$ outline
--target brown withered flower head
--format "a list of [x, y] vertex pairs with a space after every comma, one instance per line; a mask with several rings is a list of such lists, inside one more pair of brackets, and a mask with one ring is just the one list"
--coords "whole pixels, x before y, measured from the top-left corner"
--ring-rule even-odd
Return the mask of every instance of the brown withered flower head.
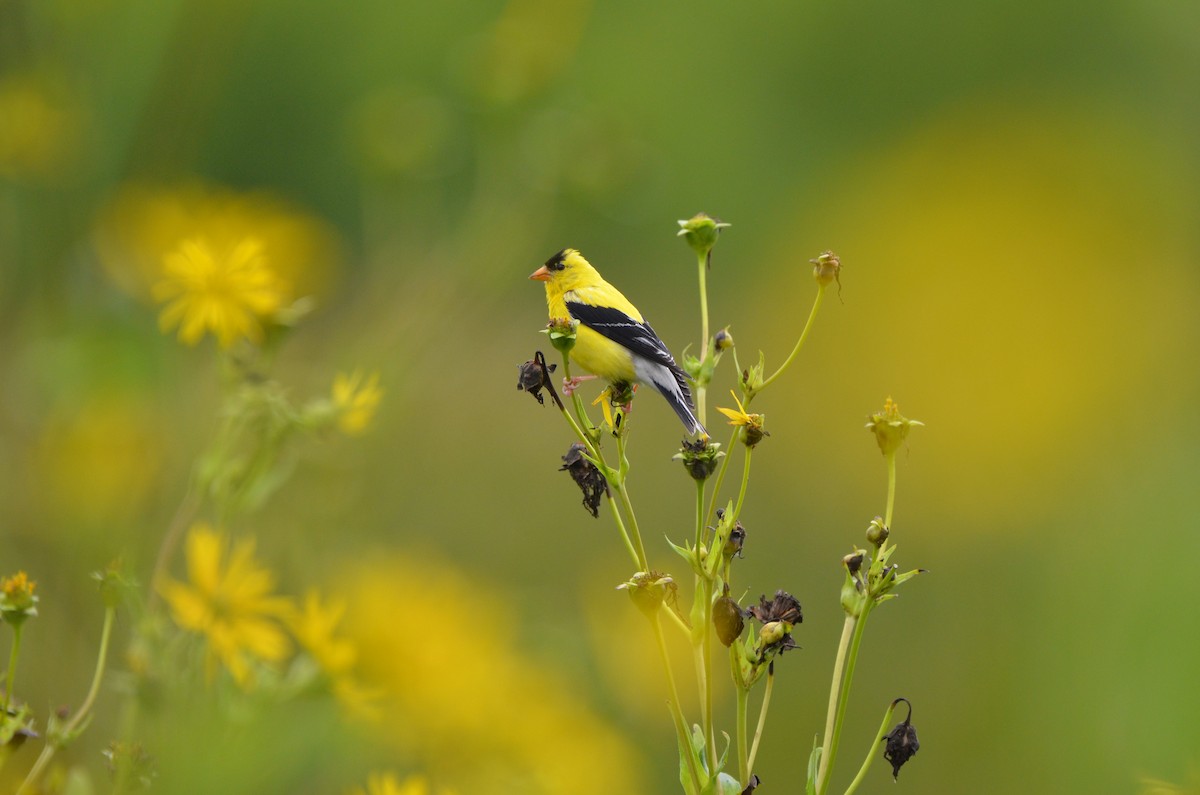
[[747, 613], [763, 624], [760, 634], [759, 660], [767, 660], [775, 655], [797, 647], [791, 635], [794, 625], [803, 621], [800, 603], [796, 599], [785, 591], [779, 589], [769, 602], [764, 595], [760, 597], [760, 604], [747, 609]]
[[549, 392], [557, 405], [562, 409], [563, 405], [554, 389], [549, 375], [556, 369], [556, 364], [547, 364], [541, 351], [536, 351], [534, 359], [527, 361], [519, 366], [519, 378], [517, 386], [518, 391], [528, 391], [543, 406], [545, 401], [539, 391], [544, 388]]
[[706, 437], [691, 441], [684, 438], [680, 452], [673, 455], [672, 460], [680, 460], [691, 477], [698, 481], [703, 481], [713, 474], [716, 468], [718, 460], [725, 454], [719, 450], [721, 444], [712, 442]]
[[562, 458], [564, 463], [559, 471], [567, 471], [582, 491], [584, 506], [594, 517], [598, 517], [599, 504], [602, 496], [611, 496], [606, 479], [596, 466], [584, 457], [585, 446], [576, 441]]
[[919, 744], [915, 727], [911, 724], [912, 710], [911, 704], [907, 699], [899, 698], [894, 701], [893, 705], [902, 701], [908, 706], [908, 715], [904, 721], [896, 725], [883, 739], [886, 743], [883, 757], [892, 765], [894, 780], [898, 778], [899, 769], [919, 751]]

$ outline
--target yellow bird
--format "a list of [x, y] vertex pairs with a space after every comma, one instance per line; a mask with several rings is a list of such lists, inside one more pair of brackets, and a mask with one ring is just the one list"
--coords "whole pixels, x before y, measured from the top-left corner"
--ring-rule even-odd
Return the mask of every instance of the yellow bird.
[[550, 318], [569, 317], [580, 322], [575, 343], [569, 357], [583, 369], [612, 383], [647, 383], [662, 394], [690, 433], [707, 433], [696, 416], [686, 376], [665, 345], [631, 302], [613, 286], [604, 280], [598, 272], [576, 249], [560, 250], [528, 278], [544, 282]]

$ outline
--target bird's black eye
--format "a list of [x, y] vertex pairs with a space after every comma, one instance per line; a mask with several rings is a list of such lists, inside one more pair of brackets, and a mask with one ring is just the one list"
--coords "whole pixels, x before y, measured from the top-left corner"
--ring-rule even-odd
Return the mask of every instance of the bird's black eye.
[[566, 249], [560, 251], [546, 261], [545, 266], [552, 271], [562, 271], [565, 267], [565, 260], [568, 250]]

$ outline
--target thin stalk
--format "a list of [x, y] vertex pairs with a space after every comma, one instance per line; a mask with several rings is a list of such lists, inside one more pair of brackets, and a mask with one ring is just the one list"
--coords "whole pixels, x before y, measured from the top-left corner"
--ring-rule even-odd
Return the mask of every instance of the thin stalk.
[[752, 456], [753, 448], [746, 446], [745, 451], [745, 460], [742, 480], [737, 501], [735, 505], [733, 518], [737, 519], [740, 515], [741, 510], [747, 490]]
[[895, 700], [889, 705], [879, 729], [857, 774], [846, 790], [844, 795], [852, 795], [864, 779], [874, 759], [878, 755], [876, 751], [887, 730], [899, 700]]
[[13, 691], [15, 675], [23, 626], [20, 622], [13, 625], [13, 641], [6, 678], [6, 683], [3, 704], [3, 715], [7, 716]]
[[[849, 698], [856, 662], [867, 620], [873, 603], [869, 600], [864, 603], [862, 614], [857, 620], [849, 650], [846, 659], [844, 681], [841, 690], [832, 740], [828, 747], [829, 761], [825, 767], [826, 773], [821, 786], [818, 790], [819, 795], [823, 795], [827, 790], [832, 767], [837, 755], [841, 732], [844, 724], [844, 718]], [[823, 754], [822, 763], [825, 759]]]
[[[708, 254], [698, 254], [699, 287], [701, 316], [701, 343], [700, 362], [707, 364], [709, 353], [709, 321], [706, 279], [708, 266]], [[701, 425], [707, 425], [706, 418], [706, 394], [707, 384], [701, 379], [697, 384], [696, 395], [697, 407]]]
[[698, 649], [698, 662], [702, 667], [704, 683], [704, 728], [708, 760], [708, 769], [711, 777], [717, 775], [717, 750], [714, 725], [713, 684], [714, 677], [711, 667], [711, 635], [713, 627], [712, 618], [712, 595], [709, 589], [710, 580], [706, 580], [703, 595], [705, 600], [704, 611], [704, 624], [701, 636], [701, 643]]
[[681, 748], [686, 754], [685, 762], [693, 785], [694, 792], [699, 793], [702, 787], [699, 771], [686, 726], [687, 724], [682, 712], [677, 689], [664, 636], [659, 618], [657, 613], [651, 622], [653, 626], [661, 658], [668, 681], [671, 694], [669, 705], [677, 733], [677, 739]]
[[617, 493], [621, 500], [623, 510], [628, 519], [630, 534], [636, 548], [640, 571], [649, 571], [648, 561], [639, 527], [626, 484], [626, 475], [628, 468], [628, 460], [625, 454], [625, 437], [623, 432], [617, 437], [620, 477], [616, 486]]
[[107, 607], [105, 614], [97, 662], [90, 688], [82, 704], [56, 738], [49, 738], [37, 759], [17, 791], [17, 795], [30, 791], [59, 747], [72, 739], [87, 718], [98, 695], [103, 677], [108, 649], [115, 617], [115, 608]]
[[767, 680], [755, 734], [750, 750], [748, 762], [747, 781], [749, 773], [753, 772], [754, 764], [762, 734], [765, 726], [766, 718], [773, 690], [774, 679], [773, 666], [768, 668]]
[[[788, 357], [778, 370], [763, 382], [756, 391], [761, 391], [775, 381], [788, 367], [800, 351], [809, 333], [822, 302], [825, 291], [825, 285], [819, 285], [817, 293], [807, 321], [796, 344]], [[752, 395], [748, 395], [744, 405], [748, 405]]]
[[200, 491], [193, 477], [181, 502], [172, 518], [157, 554], [151, 581], [148, 609], [151, 613], [156, 611], [160, 598], [157, 586], [165, 576], [168, 567], [184, 531], [190, 524], [202, 500]]
[[[747, 744], [747, 726], [748, 690], [742, 686], [740, 682], [735, 681], [736, 691], [736, 721], [739, 782], [744, 786], [749, 783], [750, 771], [749, 754]], [[735, 673], [737, 664], [736, 655], [738, 654], [736, 644], [730, 646], [731, 653], [734, 657]]]
[[824, 783], [828, 775], [833, 739], [843, 683], [846, 659], [858, 621], [857, 617], [847, 614], [835, 659], [835, 665], [831, 679], [831, 686], [826, 725], [822, 738], [822, 751], [817, 773], [816, 790], [819, 794], [824, 792]]
[[724, 448], [725, 454], [721, 459], [721, 462], [717, 472], [717, 476], [706, 516], [709, 517], [714, 517], [717, 504], [723, 482], [728, 466], [730, 458], [730, 452], [734, 443], [737, 441], [740, 431], [740, 427], [734, 427], [729, 441]]
[[885, 517], [884, 521], [887, 528], [891, 528], [893, 517], [896, 486], [896, 458], [894, 451], [887, 455], [888, 475], [888, 490]]
[[696, 524], [695, 541], [695, 547], [697, 551], [705, 539], [703, 537], [705, 524], [704, 499], [705, 482], [702, 480], [697, 480]]

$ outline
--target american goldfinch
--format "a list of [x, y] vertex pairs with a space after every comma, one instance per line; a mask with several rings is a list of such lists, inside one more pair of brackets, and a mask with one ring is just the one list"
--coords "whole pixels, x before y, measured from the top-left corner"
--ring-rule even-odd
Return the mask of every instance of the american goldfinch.
[[662, 394], [690, 433], [707, 433], [696, 416], [686, 376], [665, 345], [635, 307], [613, 286], [604, 280], [592, 265], [575, 249], [560, 250], [528, 277], [545, 283], [550, 318], [569, 317], [579, 322], [576, 341], [569, 355], [581, 368], [612, 383], [647, 383]]

